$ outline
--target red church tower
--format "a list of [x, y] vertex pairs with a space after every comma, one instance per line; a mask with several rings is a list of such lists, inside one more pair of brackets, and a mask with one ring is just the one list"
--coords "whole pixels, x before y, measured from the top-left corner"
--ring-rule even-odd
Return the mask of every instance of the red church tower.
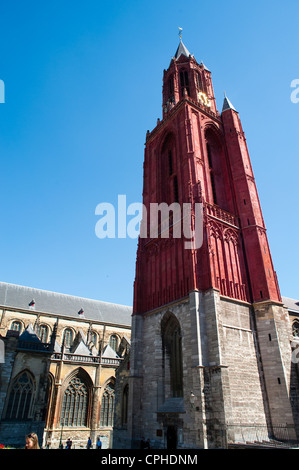
[[221, 115], [217, 112], [210, 71], [202, 64], [198, 64], [181, 42], [168, 70], [164, 71], [163, 88], [163, 119], [152, 132], [147, 134], [144, 165], [144, 185], [143, 200], [149, 218], [151, 203], [193, 203], [200, 200], [204, 205], [204, 246], [195, 253], [184, 251], [182, 239], [159, 250], [159, 261], [156, 254], [157, 240], [141, 239], [138, 252], [134, 312], [139, 314], [188, 294], [190, 290], [216, 288], [225, 296], [255, 302], [267, 299], [277, 301], [281, 299], [267, 239], [266, 231], [244, 134], [238, 113], [226, 97]]
[[[288, 317], [282, 303], [277, 280], [272, 261], [264, 222], [245, 137], [238, 113], [226, 96], [221, 113], [217, 110], [210, 70], [202, 63], [198, 63], [180, 39], [178, 48], [163, 76], [163, 115], [152, 132], [147, 132], [144, 161], [143, 203], [146, 209], [143, 223], [146, 233], [139, 238], [134, 289], [130, 399], [134, 418], [131, 424], [131, 436], [133, 440], [146, 433], [142, 426], [146, 423], [156, 443], [163, 442], [156, 436], [163, 436], [164, 442], [180, 445], [210, 446], [221, 440], [217, 431], [230, 421], [232, 431], [238, 423], [247, 423], [251, 419], [272, 429], [283, 422], [294, 426], [288, 394], [288, 377], [290, 348], [288, 336]], [[192, 229], [196, 228], [196, 204], [201, 204], [203, 217], [201, 246], [186, 250], [184, 237], [174, 237], [175, 224], [183, 224], [183, 217], [175, 221], [171, 210], [167, 216], [169, 236], [163, 237], [163, 220], [158, 221], [158, 235], [153, 237], [150, 232], [150, 205], [163, 203], [169, 207], [174, 203], [190, 205]], [[247, 393], [237, 379], [243, 374], [248, 378]], [[192, 409], [190, 397], [195, 397]], [[251, 402], [253, 394], [255, 402], [253, 407]]]

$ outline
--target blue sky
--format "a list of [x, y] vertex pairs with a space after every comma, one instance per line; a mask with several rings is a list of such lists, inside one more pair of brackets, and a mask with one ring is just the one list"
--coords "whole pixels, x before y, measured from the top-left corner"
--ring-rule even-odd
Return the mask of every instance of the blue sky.
[[54, 0], [50, 2], [6, 0], [0, 3], [0, 78], [5, 84], [5, 104], [0, 104], [1, 212], [0, 277], [1, 281], [118, 303], [132, 305], [137, 239], [98, 239], [95, 234], [95, 208], [99, 203], [108, 202], [116, 205], [118, 195], [126, 194], [128, 204], [142, 201], [143, 154], [146, 131], [153, 129], [161, 115], [162, 76], [179, 44], [178, 27], [183, 27], [183, 41], [198, 62], [203, 61], [211, 71], [218, 108], [222, 108], [224, 90], [240, 114], [250, 153], [274, 263], [283, 295], [298, 299], [298, 173], [298, 142], [299, 104], [292, 103], [290, 83], [299, 76], [299, 57], [298, 0], [272, 1], [199, 0], [195, 1], [76, 1]]

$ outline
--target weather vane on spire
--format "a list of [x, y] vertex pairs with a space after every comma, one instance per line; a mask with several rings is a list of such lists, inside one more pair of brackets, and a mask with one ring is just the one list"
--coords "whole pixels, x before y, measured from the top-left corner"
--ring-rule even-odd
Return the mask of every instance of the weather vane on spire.
[[182, 34], [182, 29], [184, 28], [178, 27], [179, 31], [179, 36], [181, 40]]

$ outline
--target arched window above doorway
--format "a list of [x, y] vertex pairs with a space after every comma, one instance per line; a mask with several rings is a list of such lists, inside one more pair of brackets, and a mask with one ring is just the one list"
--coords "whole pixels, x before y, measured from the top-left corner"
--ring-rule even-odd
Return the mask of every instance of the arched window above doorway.
[[171, 395], [174, 397], [183, 397], [183, 380], [182, 357], [182, 338], [180, 324], [176, 317], [172, 313], [168, 312], [163, 318], [161, 324], [162, 341], [164, 361], [164, 367], [169, 370], [169, 382]]

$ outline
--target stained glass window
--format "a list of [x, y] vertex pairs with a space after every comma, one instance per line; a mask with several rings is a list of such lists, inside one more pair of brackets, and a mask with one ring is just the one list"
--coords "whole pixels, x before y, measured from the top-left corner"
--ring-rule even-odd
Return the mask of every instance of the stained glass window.
[[294, 321], [293, 325], [292, 326], [292, 333], [294, 337], [299, 337], [299, 323], [298, 321]]
[[79, 377], [74, 377], [70, 382], [67, 388], [64, 393], [61, 415], [61, 425], [70, 427], [87, 426], [88, 397], [88, 390], [87, 386], [83, 383]]
[[25, 420], [30, 418], [30, 414], [33, 398], [33, 393], [34, 387], [33, 380], [30, 374], [25, 371], [16, 378], [13, 383], [10, 391], [8, 405], [6, 411], [6, 419], [11, 420]]
[[114, 386], [111, 382], [106, 388], [103, 395], [101, 405], [100, 426], [109, 427], [113, 426], [113, 417], [114, 411], [115, 393]]

